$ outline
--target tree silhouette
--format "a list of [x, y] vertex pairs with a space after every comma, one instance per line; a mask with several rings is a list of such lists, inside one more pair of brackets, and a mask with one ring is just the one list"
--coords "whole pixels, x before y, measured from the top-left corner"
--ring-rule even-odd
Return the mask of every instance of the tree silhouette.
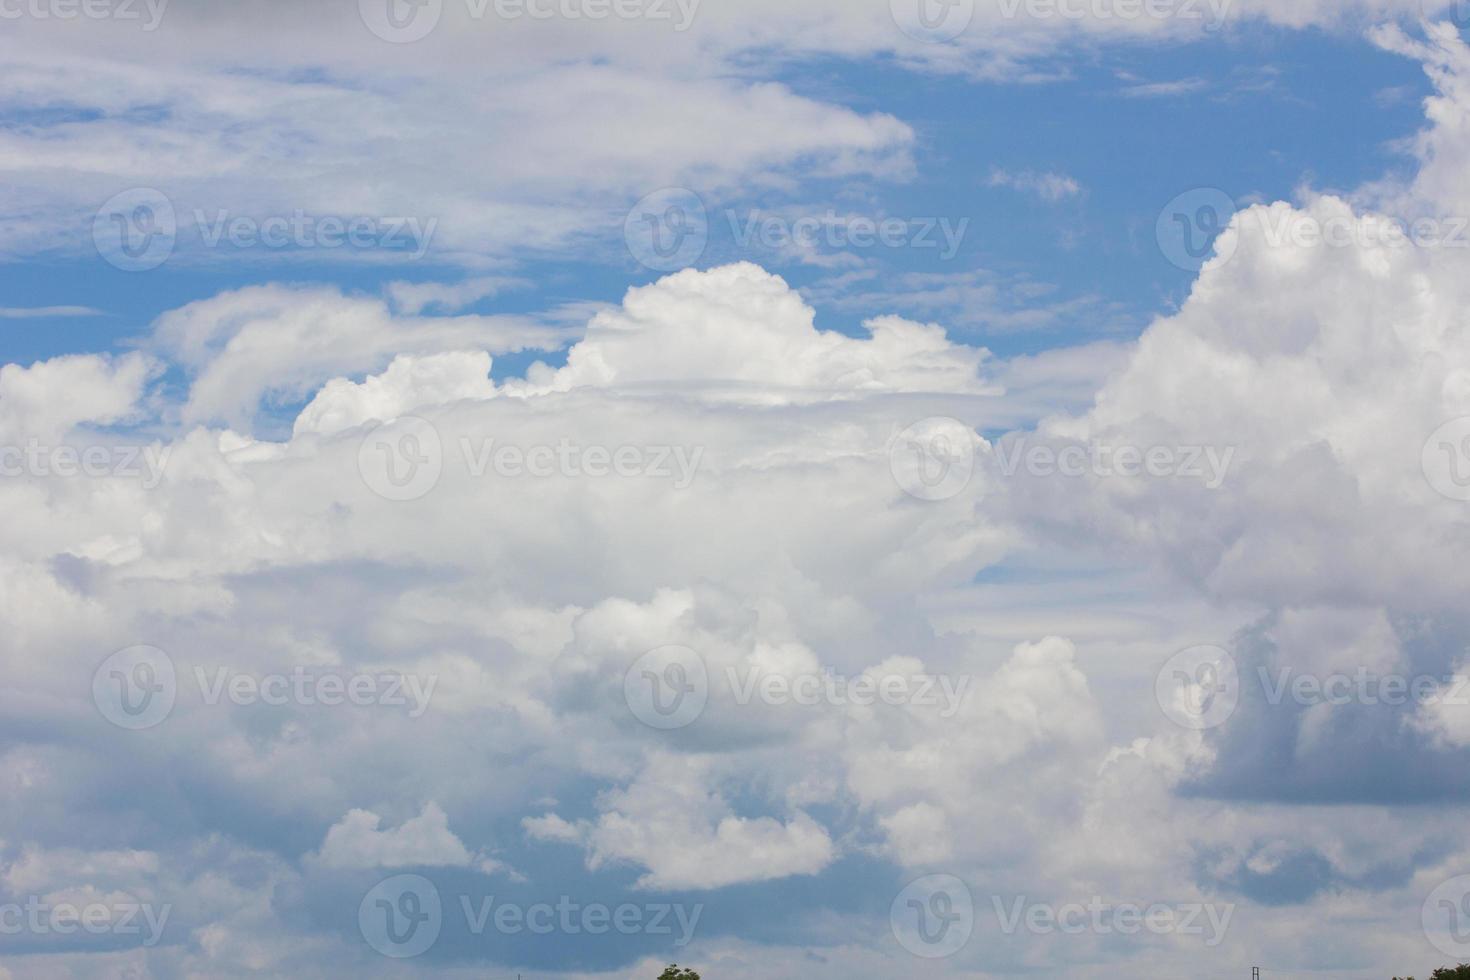
[[677, 964], [670, 964], [659, 977], [658, 980], [700, 980], [700, 974], [689, 968], [680, 969]]
[[[1430, 980], [1470, 980], [1470, 964], [1462, 964], [1456, 967], [1446, 967], [1438, 969], [1431, 975]], [[1395, 977], [1394, 980], [1414, 980], [1414, 977], [1402, 978]]]

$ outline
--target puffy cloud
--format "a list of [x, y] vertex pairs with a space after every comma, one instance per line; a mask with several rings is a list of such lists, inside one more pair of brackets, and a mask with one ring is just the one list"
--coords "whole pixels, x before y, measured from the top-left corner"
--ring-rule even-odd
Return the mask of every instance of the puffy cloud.
[[450, 867], [469, 867], [475, 862], [474, 856], [449, 828], [447, 813], [433, 801], [425, 804], [421, 813], [402, 822], [397, 828], [380, 830], [382, 819], [378, 814], [359, 809], [351, 810], [336, 824], [329, 829], [315, 859], [324, 867], [334, 869], [364, 869], [445, 866]]
[[870, 339], [856, 339], [814, 328], [815, 312], [781, 279], [748, 262], [704, 271], [686, 270], [647, 287], [631, 289], [620, 309], [601, 313], [590, 322], [586, 336], [570, 350], [565, 367], [555, 372], [533, 372], [529, 391], [566, 390], [584, 386], [686, 391], [699, 396], [774, 404], [806, 403], [869, 393], [997, 393], [977, 377], [987, 352], [949, 342], [942, 328], [888, 316], [867, 321]]

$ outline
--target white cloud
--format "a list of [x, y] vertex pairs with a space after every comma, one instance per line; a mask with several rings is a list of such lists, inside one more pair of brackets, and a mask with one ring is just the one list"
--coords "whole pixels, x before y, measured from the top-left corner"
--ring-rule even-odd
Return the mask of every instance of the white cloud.
[[1072, 177], [1059, 173], [1029, 171], [1012, 172], [997, 168], [992, 171], [988, 181], [990, 187], [1006, 187], [1035, 195], [1048, 202], [1055, 202], [1080, 195], [1082, 191], [1081, 185]]
[[420, 814], [404, 821], [396, 828], [380, 830], [382, 819], [378, 814], [358, 809], [350, 811], [336, 824], [330, 828], [315, 858], [322, 866], [334, 869], [358, 869], [424, 867], [472, 867], [478, 860], [449, 828], [447, 814], [433, 801], [425, 804]]

